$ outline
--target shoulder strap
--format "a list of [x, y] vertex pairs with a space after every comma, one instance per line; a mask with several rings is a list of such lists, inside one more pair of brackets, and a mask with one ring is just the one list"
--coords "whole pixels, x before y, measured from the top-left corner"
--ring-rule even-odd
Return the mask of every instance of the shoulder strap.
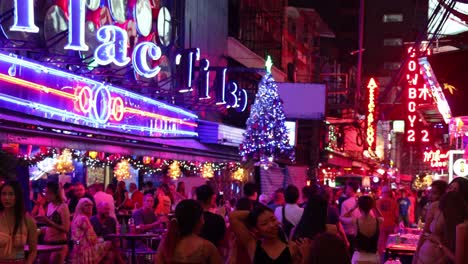
[[286, 219], [285, 214], [285, 205], [283, 205], [282, 208], [282, 215], [283, 221]]

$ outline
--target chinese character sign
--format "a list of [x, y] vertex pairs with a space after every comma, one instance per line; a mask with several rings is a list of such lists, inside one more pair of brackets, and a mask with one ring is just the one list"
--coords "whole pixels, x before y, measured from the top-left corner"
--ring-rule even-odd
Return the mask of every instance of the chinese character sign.
[[376, 106], [376, 99], [378, 92], [378, 86], [373, 78], [371, 78], [367, 86], [368, 90], [367, 106], [366, 127], [366, 140], [369, 152], [374, 152], [376, 145], [376, 119], [377, 115]]

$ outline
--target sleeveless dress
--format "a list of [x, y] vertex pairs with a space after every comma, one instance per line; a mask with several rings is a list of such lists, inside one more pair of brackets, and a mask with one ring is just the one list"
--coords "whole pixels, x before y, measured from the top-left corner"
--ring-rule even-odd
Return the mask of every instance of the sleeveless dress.
[[2, 225], [2, 228], [0, 228], [0, 263], [6, 263], [10, 262], [19, 263], [23, 263], [24, 259], [25, 259], [24, 246], [27, 242], [27, 229], [25, 221], [20, 225], [14, 237], [12, 237], [12, 230], [8, 231], [3, 230], [6, 225], [2, 216], [0, 220], [0, 225]]
[[96, 264], [100, 262], [107, 254], [110, 249], [111, 245], [111, 241], [98, 242], [98, 239], [88, 218], [84, 215], [80, 215], [75, 217], [72, 224], [72, 239], [75, 243], [73, 247], [72, 254], [72, 264]]
[[[438, 245], [431, 241], [426, 239], [419, 249], [416, 264], [418, 264], [444, 263], [444, 259], [445, 255]], [[434, 219], [431, 223], [429, 228], [433, 236], [439, 237], [439, 239], [443, 237], [444, 223], [442, 213], [439, 209], [435, 214]]]
[[379, 232], [380, 234], [379, 222], [376, 217], [376, 229], [374, 234], [369, 237], [361, 233], [358, 218], [356, 221], [357, 229], [357, 233], [355, 239], [355, 244], [356, 250], [353, 255], [352, 259], [352, 263], [366, 262], [367, 263], [374, 263], [378, 264], [380, 262], [378, 254], [377, 255], [378, 250]]
[[272, 259], [265, 251], [261, 246], [261, 241], [257, 241], [253, 262], [253, 264], [288, 264], [292, 263], [292, 256], [290, 252], [288, 247], [286, 247], [276, 259]]

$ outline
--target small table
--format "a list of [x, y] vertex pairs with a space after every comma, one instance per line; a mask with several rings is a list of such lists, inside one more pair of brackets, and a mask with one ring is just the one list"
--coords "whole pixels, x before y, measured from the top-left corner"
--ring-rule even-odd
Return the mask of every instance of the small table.
[[125, 239], [129, 241], [130, 241], [131, 249], [131, 255], [132, 253], [131, 259], [132, 259], [131, 263], [135, 264], [136, 262], [136, 240], [152, 238], [159, 237], [161, 237], [161, 234], [155, 233], [146, 233], [144, 234], [111, 234], [104, 237], [107, 239], [116, 239], [114, 238]]
[[[37, 252], [38, 256], [39, 254], [55, 252], [62, 250], [65, 245], [48, 245], [38, 244], [37, 247]], [[28, 253], [29, 251], [29, 245], [25, 245], [24, 247], [24, 251]], [[36, 258], [36, 262], [39, 263], [39, 258]]]

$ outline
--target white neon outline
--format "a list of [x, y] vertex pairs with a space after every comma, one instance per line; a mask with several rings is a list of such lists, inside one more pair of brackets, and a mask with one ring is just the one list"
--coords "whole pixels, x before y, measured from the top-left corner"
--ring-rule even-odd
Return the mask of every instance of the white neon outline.
[[[139, 25], [143, 25], [146, 23], [140, 23], [140, 22], [137, 15], [137, 7], [139, 2], [143, 1], [147, 2], [150, 7], [151, 7], [151, 3], [147, 0], [137, 0], [135, 6], [133, 13], [134, 11], [134, 16], [136, 24], [137, 31], [142, 35], [145, 37], [147, 37], [151, 32], [152, 27], [151, 22], [149, 29], [145, 30], [148, 32], [144, 32], [146, 31], [140, 29]], [[154, 20], [153, 19], [152, 12], [151, 8], [149, 13], [151, 17], [150, 21]]]
[[[10, 31], [15, 31], [26, 32], [35, 33], [39, 32], [39, 28], [34, 24], [34, 0], [20, 0], [14, 0], [14, 22], [12, 26], [10, 27]], [[23, 16], [20, 16], [19, 11], [24, 11], [25, 9], [23, 8], [26, 8], [27, 14], [26, 19], [27, 25], [18, 25], [18, 22], [20, 22], [19, 18], [23, 18]], [[19, 1], [23, 4], [27, 3], [26, 4], [26, 7], [19, 7]], [[24, 13], [21, 14], [24, 15]]]
[[[103, 42], [96, 49], [94, 53], [94, 58], [96, 62], [100, 65], [107, 65], [113, 63], [118, 66], [124, 66], [128, 64], [131, 60], [127, 55], [127, 51], [126, 44], [128, 43], [128, 37], [127, 32], [123, 29], [119, 27], [111, 25], [107, 25], [102, 27], [97, 31], [96, 36], [98, 41]], [[124, 56], [123, 62], [119, 62], [116, 58], [116, 51], [117, 45], [122, 46], [126, 46], [122, 50], [123, 58]], [[109, 57], [104, 60], [100, 58], [99, 53], [103, 49], [103, 53]], [[117, 40], [117, 35], [122, 36], [123, 40], [121, 41]]]
[[231, 108], [236, 108], [240, 105], [237, 104], [238, 98], [236, 93], [238, 90], [238, 86], [236, 82], [233, 81], [229, 82], [228, 87], [233, 84], [234, 88], [235, 89], [228, 91], [234, 98], [233, 102], [235, 103], [233, 105], [229, 104], [227, 106], [228, 108], [233, 107]]
[[160, 48], [155, 43], [149, 42], [142, 42], [137, 45], [134, 49], [132, 57], [134, 69], [138, 74], [146, 78], [153, 78], [161, 71], [161, 67], [159, 66], [152, 68], [148, 65], [147, 56], [153, 60], [158, 60], [162, 57], [162, 52]]
[[[74, 50], [79, 51], [86, 51], [90, 48], [85, 44], [85, 32], [84, 30], [85, 26], [85, 22], [86, 2], [83, 0], [69, 0], [69, 4], [68, 8], [69, 16], [68, 26], [69, 30], [68, 37], [68, 42], [64, 49]], [[72, 42], [75, 40], [73, 37], [75, 33], [74, 31], [75, 29], [73, 25], [79, 22], [78, 29], [78, 44]], [[76, 7], [77, 3], [79, 5], [77, 9]], [[78, 18], [78, 22], [74, 21]], [[78, 11], [78, 16], [75, 15]]]
[[[193, 51], [190, 51], [188, 55], [189, 61], [189, 68], [188, 79], [188, 83], [186, 84], [187, 88], [188, 89], [183, 89], [179, 90], [179, 93], [183, 93], [192, 92], [193, 90], [192, 84], [193, 66]], [[198, 61], [200, 57], [200, 49], [198, 48], [196, 48], [196, 54], [195, 52], [196, 60], [197, 61]], [[179, 57], [179, 61], [180, 63], [180, 59]]]
[[210, 74], [209, 69], [210, 63], [208, 59], [205, 59], [201, 61], [206, 61], [206, 66], [201, 69], [206, 72], [205, 87], [207, 87], [203, 90], [205, 90], [205, 94], [204, 97], [200, 97], [199, 100], [204, 100], [212, 98], [209, 95], [209, 83], [210, 77], [209, 79]]
[[[87, 8], [92, 11], [96, 11], [100, 6], [100, 2], [102, 1], [98, 0], [93, 1], [91, 0], [89, 4], [86, 4]], [[93, 3], [95, 3], [95, 5], [90, 5]]]
[[[45, 73], [60, 77], [64, 77], [83, 82], [90, 86], [98, 86], [102, 85], [102, 83], [88, 78], [52, 68], [43, 65], [19, 58], [15, 55], [10, 56], [2, 53], [0, 53], [0, 60], [5, 62], [24, 67], [30, 68], [36, 71], [41, 71]], [[116, 93], [129, 98], [146, 102], [154, 106], [178, 113], [192, 119], [198, 119], [198, 115], [188, 111], [144, 96], [134, 93], [128, 91], [118, 87], [112, 86], [108, 86], [109, 90], [114, 93]]]
[[175, 57], [175, 61], [176, 65], [180, 65], [181, 55], [182, 54], [177, 54]]
[[246, 110], [248, 103], [248, 95], [245, 89], [241, 89], [240, 91], [244, 96], [244, 100], [241, 100], [239, 95], [238, 101], [244, 101], [243, 104], [243, 106], [235, 109], [239, 112], [244, 112]]
[[[162, 45], [166, 47], [170, 45], [171, 41], [171, 38], [166, 44], [165, 41], [165, 33], [171, 33], [169, 32], [165, 32], [161, 29], [160, 31], [160, 21], [163, 20], [162, 23], [165, 24], [161, 27], [164, 29], [166, 23], [169, 24], [169, 28], [172, 32], [172, 28], [170, 25], [172, 19], [171, 15], [169, 11], [166, 7], [162, 6], [160, 9], [157, 16], [156, 27], [156, 28], [158, 35], [159, 41]], [[165, 16], [168, 15], [168, 17]], [[163, 17], [162, 19], [160, 18]]]
[[[95, 95], [92, 102], [94, 118], [98, 123], [103, 124], [107, 123], [112, 113], [111, 112], [111, 106], [112, 108], [111, 101], [112, 97], [110, 92], [107, 86], [103, 85], [97, 87], [93, 94]], [[108, 99], [106, 109], [107, 107], [107, 110], [105, 118], [101, 117], [100, 113], [98, 113], [97, 100], [99, 94], [101, 90], [104, 90], [106, 95]]]
[[[225, 81], [227, 68], [224, 68], [222, 72], [222, 81], [221, 98], [221, 102], [216, 102], [216, 105], [222, 105], [226, 104], [225, 97], [225, 83], [226, 83]], [[218, 91], [215, 92], [218, 93]]]

